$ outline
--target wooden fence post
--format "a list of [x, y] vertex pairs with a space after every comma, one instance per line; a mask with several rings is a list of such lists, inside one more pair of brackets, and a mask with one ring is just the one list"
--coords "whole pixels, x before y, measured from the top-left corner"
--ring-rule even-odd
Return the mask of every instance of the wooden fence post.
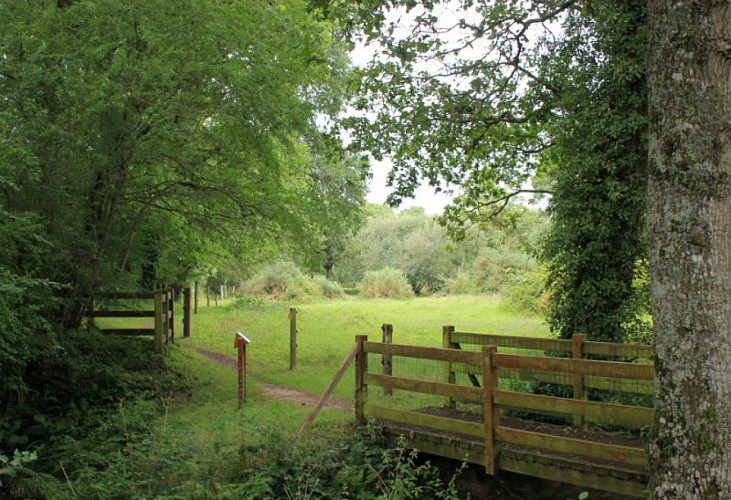
[[[442, 347], [445, 349], [452, 349], [456, 347], [452, 341], [452, 336], [455, 330], [454, 326], [448, 325], [450, 326], [443, 326], [442, 331]], [[447, 361], [444, 364], [444, 369], [445, 373], [444, 378], [445, 382], [449, 384], [456, 384], [456, 373], [453, 371], [451, 362]], [[447, 397], [445, 407], [454, 409], [456, 406], [456, 402], [452, 397]]]
[[183, 313], [183, 337], [185, 338], [190, 337], [191, 333], [191, 288], [187, 286], [184, 290]]
[[175, 293], [174, 289], [168, 289], [167, 293], [168, 309], [168, 313], [169, 317], [168, 322], [170, 333], [170, 344], [174, 343], [175, 331], [175, 320], [174, 307], [175, 299], [174, 301]]
[[364, 349], [364, 344], [367, 340], [367, 335], [359, 335], [354, 338], [358, 347], [355, 359], [355, 418], [357, 426], [365, 424], [364, 408], [367, 400], [367, 386], [365, 383], [365, 375], [368, 369], [368, 365], [367, 354]]
[[199, 297], [198, 292], [198, 282], [196, 281], [194, 285], [194, 314], [198, 314]]
[[[383, 374], [389, 376], [393, 375], [392, 360], [392, 355], [388, 354], [382, 355]], [[391, 344], [393, 339], [393, 325], [389, 324], [382, 324], [382, 331], [383, 335], [382, 340], [383, 343]], [[392, 395], [393, 391], [392, 388], [384, 387], [383, 389], [384, 395], [388, 396]]]
[[154, 300], [155, 308], [155, 352], [159, 354], [163, 354], [164, 344], [164, 339], [163, 308], [163, 299], [162, 292], [156, 292]]
[[297, 354], [297, 329], [296, 324], [297, 316], [297, 312], [296, 308], [289, 308], [290, 332], [290, 370], [294, 370], [296, 368]]
[[499, 454], [499, 446], [496, 442], [495, 437], [495, 430], [499, 425], [499, 410], [495, 407], [493, 398], [494, 392], [498, 387], [498, 377], [497, 370], [493, 362], [493, 356], [497, 351], [497, 347], [493, 345], [488, 346], [484, 346], [482, 352], [483, 397], [484, 403], [485, 445], [485, 450], [486, 472], [491, 475], [495, 474], [497, 470], [497, 458]]
[[[584, 376], [579, 373], [573, 375], [573, 398], [579, 400], [587, 400], [587, 393], [584, 384]], [[572, 355], [574, 359], [584, 359], [584, 343], [586, 340], [586, 334], [574, 334], [572, 337]], [[573, 425], [577, 427], [583, 427], [585, 424], [585, 420], [583, 416], [579, 415], [573, 415]]]

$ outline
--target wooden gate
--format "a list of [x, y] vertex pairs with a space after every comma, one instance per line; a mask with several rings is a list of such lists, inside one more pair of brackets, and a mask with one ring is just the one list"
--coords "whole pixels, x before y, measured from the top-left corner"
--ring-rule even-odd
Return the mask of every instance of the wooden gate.
[[144, 310], [128, 310], [95, 309], [93, 302], [88, 315], [93, 323], [95, 318], [154, 318], [154, 328], [104, 328], [100, 330], [103, 334], [137, 336], [153, 336], [155, 341], [155, 352], [163, 353], [167, 345], [174, 342], [175, 331], [174, 326], [174, 294], [170, 288], [162, 291], [152, 292], [99, 292], [96, 297], [100, 299], [129, 300], [153, 300], [153, 308]]

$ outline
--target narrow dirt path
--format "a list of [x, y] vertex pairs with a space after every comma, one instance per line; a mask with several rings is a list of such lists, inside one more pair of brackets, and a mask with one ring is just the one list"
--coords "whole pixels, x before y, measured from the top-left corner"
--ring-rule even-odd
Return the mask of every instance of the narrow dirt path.
[[[315, 396], [309, 395], [302, 391], [263, 381], [256, 377], [252, 377], [257, 380], [262, 394], [269, 399], [277, 401], [282, 401], [305, 405], [313, 406], [317, 404], [319, 398]], [[213, 352], [198, 348], [197, 352], [212, 361], [235, 370], [237, 369], [237, 362], [233, 359], [223, 354]], [[346, 412], [354, 412], [353, 406], [344, 401], [333, 398], [329, 398], [323, 407]]]

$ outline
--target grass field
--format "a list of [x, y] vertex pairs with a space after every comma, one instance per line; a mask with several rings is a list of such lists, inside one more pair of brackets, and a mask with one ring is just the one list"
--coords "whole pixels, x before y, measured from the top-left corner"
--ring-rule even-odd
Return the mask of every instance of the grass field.
[[[190, 338], [176, 341], [183, 347], [201, 348], [235, 357], [233, 346], [235, 332], [242, 331], [253, 341], [246, 350], [250, 373], [264, 380], [300, 389], [312, 394], [319, 394], [327, 385], [353, 344], [355, 335], [364, 334], [375, 340], [381, 340], [381, 324], [392, 323], [394, 330], [394, 343], [441, 347], [442, 325], [453, 325], [460, 331], [514, 335], [545, 336], [549, 331], [539, 318], [514, 312], [504, 307], [497, 296], [461, 296], [456, 297], [421, 298], [410, 300], [371, 300], [352, 298], [303, 304], [287, 304], [269, 303], [252, 305], [232, 304], [204, 307], [192, 319], [192, 334]], [[290, 307], [297, 308], [298, 349], [296, 370], [289, 371], [289, 324], [288, 313]], [[352, 370], [344, 377], [334, 394], [342, 398], [352, 398]]]

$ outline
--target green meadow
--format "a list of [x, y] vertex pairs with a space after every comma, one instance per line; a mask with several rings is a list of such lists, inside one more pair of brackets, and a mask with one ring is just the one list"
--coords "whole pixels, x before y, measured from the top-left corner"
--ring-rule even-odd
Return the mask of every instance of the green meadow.
[[[453, 325], [459, 331], [528, 336], [547, 336], [549, 330], [539, 317], [515, 312], [503, 304], [498, 296], [457, 296], [420, 298], [407, 300], [349, 298], [298, 304], [267, 303], [249, 304], [230, 303], [199, 308], [199, 314], [192, 316], [192, 336], [183, 340], [179, 334], [175, 344], [183, 348], [200, 349], [227, 355], [235, 359], [233, 345], [235, 333], [241, 330], [252, 342], [247, 348], [248, 372], [259, 379], [299, 389], [313, 395], [320, 394], [330, 381], [353, 344], [356, 335], [366, 335], [372, 340], [381, 341], [381, 326], [386, 323], [394, 325], [393, 343], [441, 347], [443, 325]], [[290, 307], [297, 308], [297, 362], [295, 370], [290, 370], [290, 323], [288, 315]], [[335, 390], [335, 396], [343, 399], [352, 397], [352, 368]]]

